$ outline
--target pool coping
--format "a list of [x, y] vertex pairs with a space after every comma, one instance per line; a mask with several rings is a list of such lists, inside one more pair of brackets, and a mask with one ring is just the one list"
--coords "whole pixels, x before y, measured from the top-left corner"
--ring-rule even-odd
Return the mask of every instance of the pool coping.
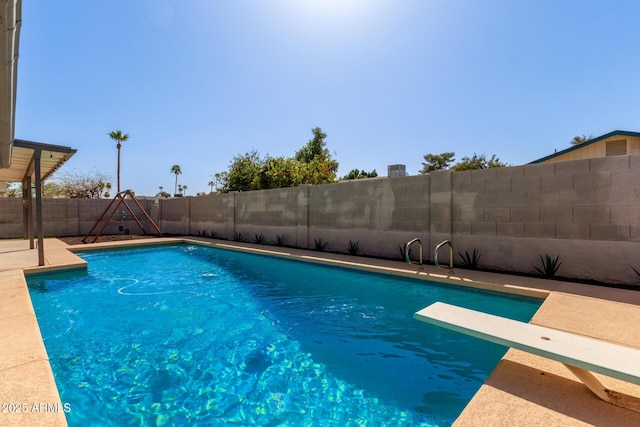
[[[420, 266], [402, 262], [282, 247], [277, 247], [188, 236], [181, 237], [109, 242], [86, 245], [68, 245], [56, 239], [47, 239], [45, 247], [46, 266], [27, 265], [20, 269], [0, 271], [0, 322], [10, 323], [9, 333], [0, 338], [0, 360], [9, 360], [11, 354], [29, 355], [31, 359], [17, 361], [10, 366], [0, 367], [0, 402], [51, 403], [50, 409], [63, 407], [53, 377], [26, 285], [25, 276], [62, 270], [86, 268], [86, 263], [74, 253], [121, 247], [128, 247], [183, 243], [194, 244], [280, 257], [302, 261], [442, 282], [455, 285], [545, 299], [531, 322], [630, 346], [640, 348], [640, 334], [628, 326], [640, 323], [640, 292], [560, 281], [459, 269], [452, 276], [445, 270], [429, 265]], [[455, 426], [487, 425], [539, 425], [543, 418], [546, 423], [568, 425], [617, 425], [640, 424], [640, 413], [613, 406], [594, 397], [560, 364], [510, 349], [502, 360], [456, 421]], [[63, 426], [67, 423], [61, 410], [36, 412], [32, 410], [24, 413], [0, 413], [0, 425], [44, 425]], [[599, 375], [604, 384], [617, 391], [640, 399], [640, 387]]]

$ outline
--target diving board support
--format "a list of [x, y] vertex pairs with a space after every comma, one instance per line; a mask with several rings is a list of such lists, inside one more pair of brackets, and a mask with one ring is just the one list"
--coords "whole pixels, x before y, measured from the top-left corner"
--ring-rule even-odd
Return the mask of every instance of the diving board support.
[[640, 350], [625, 346], [550, 328], [496, 316], [440, 302], [437, 302], [413, 314], [416, 320], [442, 327], [481, 339], [541, 356], [562, 363], [599, 398], [610, 403], [640, 412], [640, 400], [608, 389], [591, 373], [594, 372], [635, 384], [640, 386]]
[[601, 399], [610, 403], [614, 403], [615, 396], [610, 396], [610, 394], [615, 393], [609, 390], [590, 372], [584, 369], [578, 368], [568, 364], [563, 363], [563, 365], [587, 386], [595, 395]]

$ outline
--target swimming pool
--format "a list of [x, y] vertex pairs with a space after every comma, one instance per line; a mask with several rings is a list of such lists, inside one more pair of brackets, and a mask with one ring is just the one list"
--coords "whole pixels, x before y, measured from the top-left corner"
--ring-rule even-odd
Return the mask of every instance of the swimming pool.
[[234, 423], [240, 425], [447, 425], [453, 422], [505, 352], [506, 348], [414, 321], [412, 313], [437, 300], [524, 321], [529, 320], [542, 301], [464, 289], [433, 283], [199, 246], [170, 245], [151, 248], [135, 248], [80, 254], [88, 263], [88, 272], [28, 277], [30, 293], [62, 401], [70, 404], [69, 425], [218, 425]]

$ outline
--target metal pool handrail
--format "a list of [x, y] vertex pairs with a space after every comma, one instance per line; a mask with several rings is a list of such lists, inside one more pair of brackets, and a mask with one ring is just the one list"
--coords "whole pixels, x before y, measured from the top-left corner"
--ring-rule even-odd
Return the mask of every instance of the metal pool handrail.
[[[438, 267], [444, 268], [448, 268], [449, 270], [449, 274], [454, 274], [453, 265], [453, 249], [452, 244], [449, 240], [445, 240], [437, 245], [434, 252], [434, 264]], [[449, 246], [449, 265], [448, 267], [440, 266], [438, 262], [438, 252], [440, 248], [441, 247], [448, 244]]]
[[421, 271], [423, 269], [422, 264], [423, 266], [423, 247], [421, 242], [419, 238], [414, 238], [405, 245], [404, 253], [405, 261], [408, 263], [413, 263], [410, 258], [409, 254], [409, 250], [411, 245], [416, 242], [419, 244], [419, 261], [418, 263], [420, 266]]

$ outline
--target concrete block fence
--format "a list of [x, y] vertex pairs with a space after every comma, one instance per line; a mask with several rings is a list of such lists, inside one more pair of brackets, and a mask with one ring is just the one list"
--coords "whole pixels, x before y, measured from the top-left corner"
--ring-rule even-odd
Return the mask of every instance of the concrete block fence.
[[[149, 199], [140, 201], [164, 233], [179, 235], [204, 235], [231, 240], [239, 238], [251, 243], [260, 235], [264, 244], [275, 245], [279, 240], [288, 246], [314, 250], [316, 242], [326, 243], [325, 251], [346, 252], [350, 242], [358, 242], [360, 255], [400, 259], [400, 247], [413, 238], [419, 238], [423, 243], [425, 260], [432, 261], [434, 247], [445, 239], [453, 243], [455, 262], [460, 262], [458, 252], [479, 250], [481, 268], [535, 274], [534, 266], [540, 266], [540, 255], [559, 256], [562, 263], [557, 275], [565, 277], [628, 284], [640, 284], [640, 277], [632, 269], [640, 270], [640, 156], [634, 155], [458, 172], [442, 171], [418, 176], [356, 180], [332, 184], [159, 200]], [[44, 201], [44, 228], [47, 236], [84, 235], [108, 204], [106, 200], [50, 199]], [[0, 237], [22, 237], [21, 199], [0, 199]], [[124, 215], [112, 222], [106, 233], [139, 232], [136, 224]], [[448, 262], [448, 253], [442, 253], [440, 262]]]

